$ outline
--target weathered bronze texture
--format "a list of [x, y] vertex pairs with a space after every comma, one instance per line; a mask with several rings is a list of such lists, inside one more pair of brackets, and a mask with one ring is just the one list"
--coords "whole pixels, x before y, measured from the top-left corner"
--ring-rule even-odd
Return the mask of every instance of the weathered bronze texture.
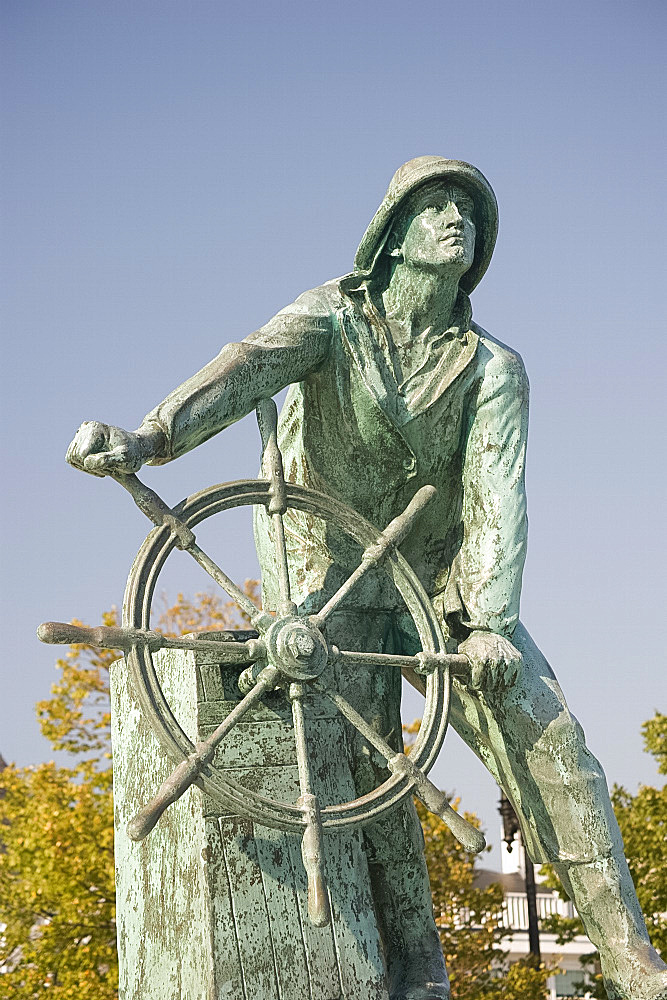
[[[260, 491], [261, 501], [250, 493], [249, 502], [262, 502], [280, 530], [275, 533], [282, 617], [262, 613], [197, 545], [187, 517], [172, 509], [133, 475], [116, 476], [132, 495], [139, 508], [167, 535], [167, 545], [188, 551], [250, 616], [262, 638], [241, 643], [213, 643], [195, 639], [168, 639], [142, 626], [87, 628], [59, 623], [44, 623], [37, 632], [44, 642], [80, 642], [124, 650], [140, 684], [145, 675], [136, 661], [142, 660], [145, 672], [156, 677], [149, 658], [159, 648], [212, 650], [230, 665], [258, 664], [257, 672], [241, 674], [247, 694], [205, 741], [195, 743], [148, 804], [131, 820], [127, 830], [131, 838], [139, 841], [149, 834], [166, 809], [192, 786], [215, 774], [214, 754], [230, 731], [266, 693], [281, 687], [291, 700], [301, 792], [296, 804], [256, 801], [251, 809], [247, 795], [232, 796], [236, 813], [281, 829], [303, 829], [303, 857], [309, 881], [309, 915], [317, 927], [330, 921], [325, 874], [324, 829], [361, 826], [378, 818], [412, 792], [444, 820], [466, 849], [479, 853], [485, 846], [484, 836], [453, 810], [446, 797], [425, 776], [437, 756], [446, 732], [450, 666], [463, 670], [467, 658], [446, 652], [427, 597], [396, 550], [436, 492], [426, 485], [415, 494], [404, 512], [378, 534], [350, 511], [344, 511], [344, 521], [357, 525], [356, 535], [372, 539], [363, 549], [360, 565], [318, 613], [299, 616], [290, 596], [289, 568], [281, 521], [292, 498], [284, 478], [282, 460], [277, 441], [277, 409], [272, 399], [260, 402], [257, 412], [264, 449], [262, 466], [269, 481], [252, 484]], [[352, 801], [321, 809], [317, 795], [313, 794], [303, 707], [307, 683], [319, 680], [327, 665], [353, 664], [360, 668], [416, 670], [427, 678], [425, 720], [410, 758], [391, 747], [342, 696], [320, 681], [314, 686], [383, 757], [393, 778], [362, 802]], [[409, 608], [417, 607], [432, 629], [422, 637], [426, 646], [435, 641], [436, 647], [411, 657], [340, 650], [327, 642], [323, 629], [338, 605], [347, 599], [366, 573], [392, 558], [395, 581]], [[144, 684], [144, 709], [168, 751], [174, 750], [164, 731], [175, 724], [161, 691], [155, 683]], [[128, 581], [128, 591], [133, 594], [134, 580], [144, 581], [153, 562], [139, 558]], [[323, 506], [316, 494], [307, 498], [312, 510]], [[143, 606], [139, 621], [149, 621], [149, 610]], [[217, 789], [225, 805], [230, 793]]]
[[[291, 723], [299, 738], [299, 803], [272, 801], [224, 779], [179, 727], [162, 694], [148, 641], [138, 640], [127, 657], [144, 711], [181, 772], [176, 786], [190, 779], [240, 815], [307, 835], [303, 855], [310, 881], [314, 923], [324, 923], [329, 914], [323, 899], [328, 832], [361, 823], [378, 930], [385, 948], [386, 986], [392, 1000], [443, 1000], [450, 991], [432, 912], [421, 834], [408, 792], [414, 789], [472, 848], [478, 836], [461, 827], [426, 776], [444, 736], [448, 719], [495, 777], [517, 813], [526, 849], [534, 861], [554, 863], [599, 952], [609, 996], [621, 1000], [667, 999], [666, 967], [651, 948], [623, 852], [602, 768], [587, 748], [581, 727], [569, 712], [555, 675], [518, 617], [526, 540], [525, 464], [529, 383], [520, 356], [473, 322], [469, 296], [489, 266], [497, 231], [497, 202], [488, 181], [472, 165], [438, 156], [418, 157], [399, 168], [355, 255], [354, 271], [305, 293], [241, 343], [232, 344], [153, 409], [135, 432], [88, 421], [77, 432], [67, 460], [95, 476], [113, 474], [132, 494], [157, 527], [143, 545], [127, 586], [124, 628], [150, 630], [149, 603], [158, 570], [173, 547], [184, 548], [244, 608], [265, 644], [268, 667], [259, 658], [243, 671], [242, 688], [248, 699], [267, 675], [292, 691]], [[172, 510], [135, 479], [142, 464], [170, 462], [258, 407], [258, 401], [291, 386], [276, 429], [275, 407], [260, 401], [258, 410], [264, 452], [263, 479], [201, 492]], [[204, 516], [245, 502], [253, 505], [264, 601], [260, 611], [197, 545], [192, 531]], [[302, 694], [333, 702], [342, 715], [356, 800], [337, 807], [320, 803], [303, 756], [309, 730]], [[428, 697], [421, 731], [409, 759], [403, 754], [399, 713], [401, 669]], [[467, 656], [468, 673], [449, 678]]]

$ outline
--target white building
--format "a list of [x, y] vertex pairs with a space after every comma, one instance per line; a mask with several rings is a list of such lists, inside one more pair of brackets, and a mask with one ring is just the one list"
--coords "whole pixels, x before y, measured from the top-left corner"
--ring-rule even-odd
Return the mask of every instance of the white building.
[[[502, 842], [502, 873], [480, 869], [475, 884], [483, 888], [492, 883], [500, 883], [503, 888], [505, 897], [504, 908], [506, 925], [513, 933], [504, 941], [502, 946], [511, 963], [529, 955], [528, 918], [528, 909], [525, 885], [524, 852], [518, 834], [509, 853], [506, 844]], [[564, 972], [549, 979], [550, 1000], [575, 997], [589, 997], [590, 993], [574, 986], [585, 978], [579, 958], [596, 950], [585, 935], [579, 935], [569, 944], [557, 944], [555, 934], [540, 931], [540, 947], [542, 960], [548, 965], [557, 964]], [[552, 914], [570, 918], [576, 915], [572, 903], [561, 899], [558, 893], [541, 884], [536, 869], [537, 892], [536, 897], [538, 918], [542, 919]]]

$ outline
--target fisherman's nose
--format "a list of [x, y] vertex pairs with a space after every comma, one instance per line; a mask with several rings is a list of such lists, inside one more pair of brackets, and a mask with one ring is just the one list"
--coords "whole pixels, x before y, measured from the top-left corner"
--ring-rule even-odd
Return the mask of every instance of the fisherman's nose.
[[447, 227], [458, 227], [463, 220], [463, 217], [460, 212], [457, 205], [455, 203], [451, 203], [447, 207], [445, 214]]

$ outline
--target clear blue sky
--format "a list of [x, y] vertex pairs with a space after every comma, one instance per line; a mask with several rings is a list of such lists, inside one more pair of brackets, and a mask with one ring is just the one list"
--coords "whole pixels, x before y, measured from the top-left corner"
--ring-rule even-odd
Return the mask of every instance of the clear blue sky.
[[[665, 7], [656, 0], [531, 2], [275, 3], [7, 0], [2, 4], [3, 214], [2, 258], [4, 350], [3, 657], [0, 752], [22, 764], [49, 758], [51, 749], [38, 733], [32, 706], [55, 678], [53, 650], [39, 644], [33, 630], [44, 619], [97, 621], [102, 610], [121, 602], [125, 576], [147, 525], [117, 484], [84, 476], [64, 465], [64, 449], [82, 419], [101, 419], [133, 429], [148, 409], [231, 340], [241, 339], [303, 290], [349, 270], [356, 245], [396, 166], [412, 156], [430, 152], [467, 160], [480, 167], [496, 189], [502, 218], [496, 256], [472, 303], [477, 321], [523, 354], [533, 387], [528, 470], [530, 538], [522, 617], [551, 662], [611, 781], [655, 781], [655, 769], [641, 748], [640, 723], [665, 706], [665, 142], [664, 95]], [[145, 478], [171, 502], [212, 482], [256, 475], [258, 439], [252, 416], [172, 466], [145, 471]], [[443, 786], [460, 793], [496, 837], [495, 792], [482, 767], [452, 738], [436, 771]], [[239, 521], [210, 539], [227, 571], [241, 579], [257, 573], [249, 532]], [[177, 564], [165, 581], [171, 592], [207, 585], [194, 568]]]

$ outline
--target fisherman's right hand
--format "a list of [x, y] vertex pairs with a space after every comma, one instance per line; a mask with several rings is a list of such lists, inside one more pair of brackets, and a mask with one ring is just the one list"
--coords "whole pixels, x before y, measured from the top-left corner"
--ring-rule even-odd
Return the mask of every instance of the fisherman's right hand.
[[81, 425], [67, 451], [65, 460], [78, 469], [97, 476], [121, 474], [125, 475], [137, 472], [142, 465], [156, 456], [156, 441], [154, 436], [143, 431], [129, 432], [121, 428], [95, 421], [86, 421]]

